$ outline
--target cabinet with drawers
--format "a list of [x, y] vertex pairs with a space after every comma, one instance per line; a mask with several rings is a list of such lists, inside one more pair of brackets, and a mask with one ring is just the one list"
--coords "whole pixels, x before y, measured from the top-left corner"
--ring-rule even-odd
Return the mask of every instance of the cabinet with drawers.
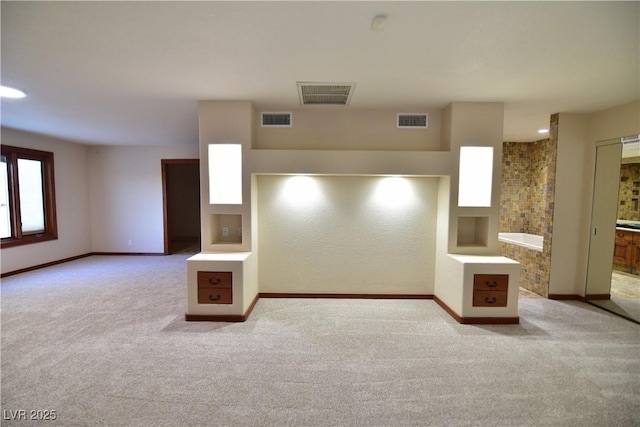
[[232, 272], [221, 272], [197, 271], [198, 297], [198, 304], [233, 304], [232, 291]]
[[501, 256], [464, 255], [459, 254], [448, 254], [438, 259], [439, 263], [437, 267], [434, 300], [460, 323], [475, 324], [498, 324], [519, 323], [518, 304], [520, 269], [520, 262]]
[[250, 253], [245, 252], [229, 253], [208, 253], [202, 252], [187, 259], [187, 303], [185, 319], [191, 321], [242, 321], [246, 320], [258, 299], [257, 268], [257, 258]]
[[618, 228], [615, 234], [615, 241], [613, 262], [615, 267], [618, 269], [637, 274], [640, 269], [640, 232], [625, 230]]
[[473, 293], [473, 301], [472, 305], [475, 307], [507, 307], [508, 288], [509, 276], [506, 274], [474, 274]]

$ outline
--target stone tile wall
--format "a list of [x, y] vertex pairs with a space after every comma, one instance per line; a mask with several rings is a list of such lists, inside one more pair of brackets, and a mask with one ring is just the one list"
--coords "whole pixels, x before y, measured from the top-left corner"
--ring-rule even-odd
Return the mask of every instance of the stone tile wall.
[[532, 143], [524, 143], [504, 142], [503, 147], [503, 161], [501, 191], [501, 200], [499, 226], [501, 232], [527, 232], [530, 218], [531, 206], [531, 191], [532, 172], [531, 161]]
[[618, 215], [617, 218], [627, 220], [640, 221], [640, 208], [639, 204], [640, 196], [640, 163], [621, 164], [619, 195]]
[[521, 263], [520, 282], [520, 286], [539, 295], [548, 296], [548, 286], [549, 282], [548, 275], [548, 266], [550, 261], [544, 257], [544, 253], [519, 246], [502, 242], [498, 242], [500, 255], [516, 260]]
[[555, 192], [555, 181], [557, 157], [557, 142], [558, 114], [551, 115], [549, 139], [526, 143], [505, 142], [503, 146], [503, 162], [499, 226], [501, 232], [521, 232], [544, 236], [543, 252], [499, 242], [499, 254], [521, 262], [521, 286], [542, 296], [548, 296], [553, 225], [553, 215]]

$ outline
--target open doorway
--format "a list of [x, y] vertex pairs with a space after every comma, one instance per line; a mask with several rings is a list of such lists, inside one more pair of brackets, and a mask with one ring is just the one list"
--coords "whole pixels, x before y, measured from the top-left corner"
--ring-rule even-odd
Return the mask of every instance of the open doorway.
[[164, 254], [187, 253], [196, 253], [200, 251], [201, 228], [200, 217], [200, 182], [199, 159], [161, 159], [162, 173], [164, 220]]
[[592, 213], [592, 232], [589, 255], [589, 262], [585, 295], [587, 301], [606, 310], [640, 323], [640, 210], [638, 204], [640, 192], [640, 140], [637, 136], [600, 142], [597, 146], [594, 193]]

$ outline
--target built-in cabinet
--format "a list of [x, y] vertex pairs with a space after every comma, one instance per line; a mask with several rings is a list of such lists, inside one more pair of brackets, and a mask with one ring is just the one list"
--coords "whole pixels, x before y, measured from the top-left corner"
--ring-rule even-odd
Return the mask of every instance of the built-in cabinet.
[[629, 230], [618, 228], [616, 230], [613, 262], [616, 269], [622, 270], [631, 273], [636, 274], [640, 273], [640, 231]]
[[[442, 282], [437, 282], [435, 300], [440, 305], [460, 323], [474, 324], [493, 323], [519, 323], [518, 308], [520, 268], [520, 263], [502, 256], [490, 256], [456, 255], [450, 254], [441, 259]], [[459, 287], [445, 285], [445, 283], [460, 283]]]
[[198, 299], [198, 304], [233, 304], [232, 285], [232, 272], [219, 272], [197, 271]]
[[[439, 177], [435, 245], [433, 259], [435, 264], [433, 298], [460, 323], [518, 323], [518, 293], [520, 266], [518, 262], [498, 256], [498, 227], [500, 180], [502, 159], [503, 105], [499, 103], [453, 103], [442, 111], [440, 129], [433, 139], [441, 141], [439, 147], [426, 150], [380, 150], [373, 146], [362, 146], [360, 150], [310, 149], [306, 147], [273, 146], [279, 139], [274, 135], [268, 149], [259, 149], [254, 143], [256, 131], [256, 112], [252, 103], [247, 101], [201, 101], [199, 107], [201, 183], [202, 252], [187, 260], [187, 320], [245, 321], [260, 295], [258, 281], [258, 212], [257, 176], [266, 174], [307, 175], [422, 176]], [[308, 124], [299, 137], [279, 135], [287, 140], [310, 139], [318, 132]], [[331, 128], [324, 116], [312, 114], [320, 129]], [[372, 217], [381, 215], [381, 208], [374, 204], [368, 208]], [[390, 286], [375, 294], [395, 295], [394, 288]], [[376, 112], [360, 111], [374, 123]], [[365, 264], [348, 267], [363, 270], [367, 268]], [[295, 128], [275, 129], [279, 134]], [[345, 128], [344, 135], [351, 135], [350, 130]], [[269, 131], [261, 129], [263, 136]]]
[[473, 297], [473, 307], [507, 307], [508, 290], [509, 276], [506, 274], [474, 274]]
[[257, 301], [256, 258], [250, 253], [245, 252], [223, 253], [208, 253], [202, 252], [187, 259], [187, 305], [186, 320], [229, 321], [244, 321]]

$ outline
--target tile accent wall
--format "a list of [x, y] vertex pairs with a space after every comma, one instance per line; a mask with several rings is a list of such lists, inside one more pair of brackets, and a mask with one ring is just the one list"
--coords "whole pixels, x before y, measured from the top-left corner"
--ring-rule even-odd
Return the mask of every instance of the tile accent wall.
[[553, 215], [555, 192], [555, 181], [557, 157], [557, 142], [558, 114], [551, 115], [549, 138], [529, 143], [505, 142], [503, 146], [503, 161], [499, 226], [501, 232], [521, 232], [544, 236], [543, 252], [499, 242], [499, 254], [521, 262], [521, 273], [520, 286], [545, 297], [548, 295], [553, 224]]
[[640, 196], [640, 163], [621, 164], [619, 195], [618, 215], [617, 218], [627, 220], [640, 221], [640, 208], [639, 204]]
[[531, 196], [532, 188], [530, 184], [532, 180], [531, 154], [533, 143], [525, 143], [503, 142], [503, 156], [501, 190], [501, 201], [499, 221], [499, 231], [504, 232], [527, 232], [531, 214]]

